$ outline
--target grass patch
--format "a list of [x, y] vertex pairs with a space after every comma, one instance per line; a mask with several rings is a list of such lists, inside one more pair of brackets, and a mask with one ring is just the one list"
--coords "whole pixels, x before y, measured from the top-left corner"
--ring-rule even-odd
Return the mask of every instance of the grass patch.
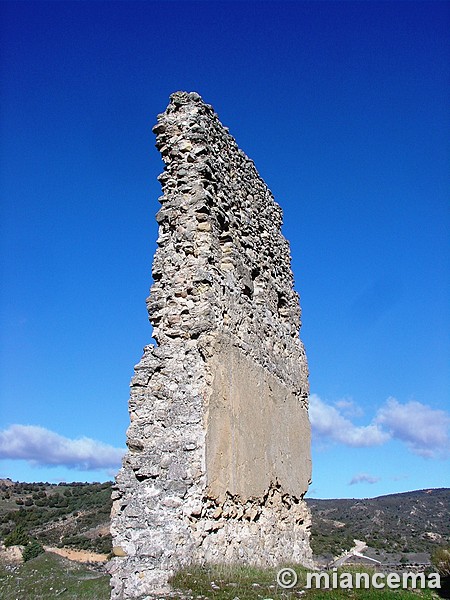
[[[349, 589], [305, 589], [307, 569], [297, 566], [293, 567], [298, 575], [298, 582], [292, 590], [283, 589], [277, 583], [277, 576], [278, 568], [261, 569], [247, 566], [209, 565], [204, 567], [192, 566], [179, 571], [170, 582], [173, 587], [180, 592], [180, 598], [193, 598], [197, 600], [291, 600], [302, 598], [309, 600], [339, 600], [352, 598], [360, 600], [387, 600], [391, 598], [398, 600], [428, 600], [440, 598], [433, 590], [419, 589], [414, 590], [370, 589], [353, 590]], [[361, 569], [360, 572], [373, 573], [369, 570]], [[347, 567], [344, 572], [352, 572]]]
[[[430, 600], [440, 598], [435, 592], [430, 590], [396, 590], [384, 589], [352, 590], [348, 589], [326, 590], [305, 589], [307, 570], [301, 567], [295, 566], [298, 577], [298, 584], [291, 590], [286, 590], [279, 587], [276, 580], [278, 568], [259, 568], [248, 566], [210, 565], [205, 567], [193, 566], [179, 571], [171, 580], [172, 587], [178, 591], [170, 596], [170, 600], [292, 600], [302, 598], [309, 600], [342, 600], [346, 599], [365, 600]], [[10, 566], [0, 565], [0, 599], [7, 600], [109, 600], [110, 596], [109, 577], [86, 566], [67, 560], [52, 553], [46, 553], [18, 566]], [[347, 567], [344, 572], [351, 572]]]
[[[242, 565], [231, 566], [227, 565], [209, 565], [204, 567], [194, 566], [179, 571], [170, 582], [174, 588], [197, 599], [233, 600], [237, 597], [241, 600], [258, 600], [265, 598], [279, 599], [288, 597], [285, 591], [277, 589], [276, 578], [278, 568], [260, 568]], [[305, 575], [306, 571], [298, 569], [300, 576]]]
[[30, 560], [23, 564], [15, 566], [0, 565], [0, 599], [5, 600], [79, 600], [109, 600], [110, 596], [109, 576], [97, 572], [83, 565], [67, 560], [52, 553], [46, 553]]

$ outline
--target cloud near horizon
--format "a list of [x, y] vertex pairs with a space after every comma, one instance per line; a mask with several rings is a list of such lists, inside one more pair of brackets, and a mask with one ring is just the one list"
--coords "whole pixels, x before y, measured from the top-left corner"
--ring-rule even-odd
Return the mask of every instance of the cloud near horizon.
[[376, 483], [381, 479], [380, 477], [372, 476], [368, 474], [364, 473], [360, 473], [360, 474], [354, 476], [349, 483], [349, 485], [353, 485], [361, 483], [375, 484]]
[[310, 407], [309, 411], [313, 434], [313, 441], [329, 441], [352, 447], [369, 447], [378, 446], [386, 443], [390, 440], [398, 440], [406, 444], [410, 451], [425, 458], [447, 458], [450, 454], [450, 415], [442, 410], [436, 409], [416, 401], [412, 401], [402, 404], [394, 398], [388, 398], [378, 411], [370, 424], [366, 425], [356, 425], [342, 414], [343, 405], [338, 402], [334, 405], [329, 404], [320, 399], [315, 393], [310, 396]]
[[376, 418], [376, 423], [386, 429], [392, 438], [398, 439], [405, 443], [412, 452], [426, 458], [444, 458], [450, 456], [450, 415], [444, 411], [435, 409], [416, 401], [411, 401], [404, 404], [399, 403], [396, 399], [391, 397], [378, 412]]
[[77, 439], [71, 439], [39, 426], [14, 424], [0, 432], [0, 459], [25, 460], [35, 466], [64, 466], [70, 469], [81, 470], [113, 469], [119, 467], [125, 450], [85, 437]]

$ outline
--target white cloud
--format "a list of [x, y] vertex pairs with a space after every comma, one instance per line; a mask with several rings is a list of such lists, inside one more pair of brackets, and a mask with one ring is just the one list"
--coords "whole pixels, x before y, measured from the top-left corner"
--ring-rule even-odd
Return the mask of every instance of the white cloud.
[[380, 481], [380, 477], [371, 476], [371, 475], [365, 473], [361, 473], [354, 476], [349, 483], [349, 485], [354, 485], [359, 483], [363, 483], [374, 484]]
[[356, 425], [344, 415], [350, 410], [354, 410], [354, 415], [358, 415], [358, 407], [348, 400], [339, 401], [332, 405], [325, 402], [313, 393], [310, 398], [310, 407], [309, 411], [313, 434], [313, 440], [318, 441], [328, 441], [342, 444], [352, 447], [368, 447], [381, 445], [392, 439], [398, 440], [405, 443], [411, 452], [427, 458], [444, 458], [450, 455], [450, 415], [445, 411], [436, 409], [416, 401], [412, 401], [402, 404], [394, 398], [389, 398], [377, 412], [375, 418], [367, 425]]
[[435, 409], [416, 401], [411, 401], [404, 404], [399, 403], [395, 398], [389, 398], [385, 404], [377, 413], [376, 422], [389, 432], [392, 437], [406, 443], [410, 450], [416, 454], [429, 458], [444, 457], [450, 455], [450, 438], [449, 433], [450, 417], [445, 411]]
[[345, 398], [337, 401], [334, 404], [344, 416], [349, 417], [361, 417], [364, 413], [361, 407], [356, 404], [352, 399]]
[[312, 394], [310, 398], [310, 402], [309, 413], [312, 426], [313, 434], [316, 438], [325, 438], [335, 442], [354, 447], [367, 447], [380, 445], [386, 442], [390, 436], [380, 428], [378, 424], [374, 423], [364, 426], [358, 426], [353, 424], [350, 420], [343, 416], [337, 408], [324, 402], [316, 395]]
[[0, 458], [7, 459], [20, 459], [25, 460], [34, 465], [44, 466], [65, 466], [70, 469], [81, 470], [92, 470], [110, 468], [118, 468], [125, 450], [121, 448], [117, 448], [85, 437], [78, 439], [69, 439], [45, 428], [37, 426], [15, 424], [0, 432]]

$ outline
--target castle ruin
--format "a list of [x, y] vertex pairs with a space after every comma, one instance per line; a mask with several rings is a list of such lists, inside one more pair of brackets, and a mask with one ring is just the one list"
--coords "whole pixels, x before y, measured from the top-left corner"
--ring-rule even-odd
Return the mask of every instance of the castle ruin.
[[300, 320], [299, 298], [293, 287], [289, 244], [281, 233], [282, 211], [251, 161], [239, 148], [210, 106], [195, 93], [176, 92], [153, 130], [166, 168], [159, 178], [163, 191], [157, 216], [159, 235], [153, 265], [153, 283], [147, 305], [156, 345], [147, 345], [131, 382], [129, 409], [131, 422], [127, 434], [128, 449], [113, 492], [112, 531], [115, 558], [108, 564], [112, 575], [112, 600], [158, 596], [169, 591], [168, 579], [177, 569], [192, 563], [243, 563], [272, 566], [285, 562], [311, 564], [309, 540], [310, 515], [303, 499], [311, 477], [308, 370], [304, 348], [299, 338]]

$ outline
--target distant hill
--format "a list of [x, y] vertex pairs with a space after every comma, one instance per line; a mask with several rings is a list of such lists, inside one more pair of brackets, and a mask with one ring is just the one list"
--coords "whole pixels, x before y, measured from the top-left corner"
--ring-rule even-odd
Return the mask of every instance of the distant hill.
[[355, 538], [366, 542], [369, 547], [386, 553], [430, 553], [437, 547], [450, 544], [450, 488], [439, 488], [387, 495], [369, 499], [335, 499], [331, 500], [305, 499], [313, 515], [312, 534], [312, 546], [314, 554], [336, 556], [352, 547]]
[[[306, 499], [313, 516], [311, 544], [315, 555], [336, 556], [352, 547], [355, 539], [365, 541], [375, 552], [403, 554], [412, 553], [430, 553], [439, 546], [450, 545], [450, 488], [441, 488], [388, 495], [370, 499], [336, 499], [330, 500]], [[0, 483], [0, 537], [2, 541], [18, 526], [46, 545], [74, 548], [106, 553], [111, 551], [111, 537], [109, 533], [109, 523], [111, 507], [111, 483], [62, 483], [57, 485], [45, 483], [17, 483], [4, 478]]]

